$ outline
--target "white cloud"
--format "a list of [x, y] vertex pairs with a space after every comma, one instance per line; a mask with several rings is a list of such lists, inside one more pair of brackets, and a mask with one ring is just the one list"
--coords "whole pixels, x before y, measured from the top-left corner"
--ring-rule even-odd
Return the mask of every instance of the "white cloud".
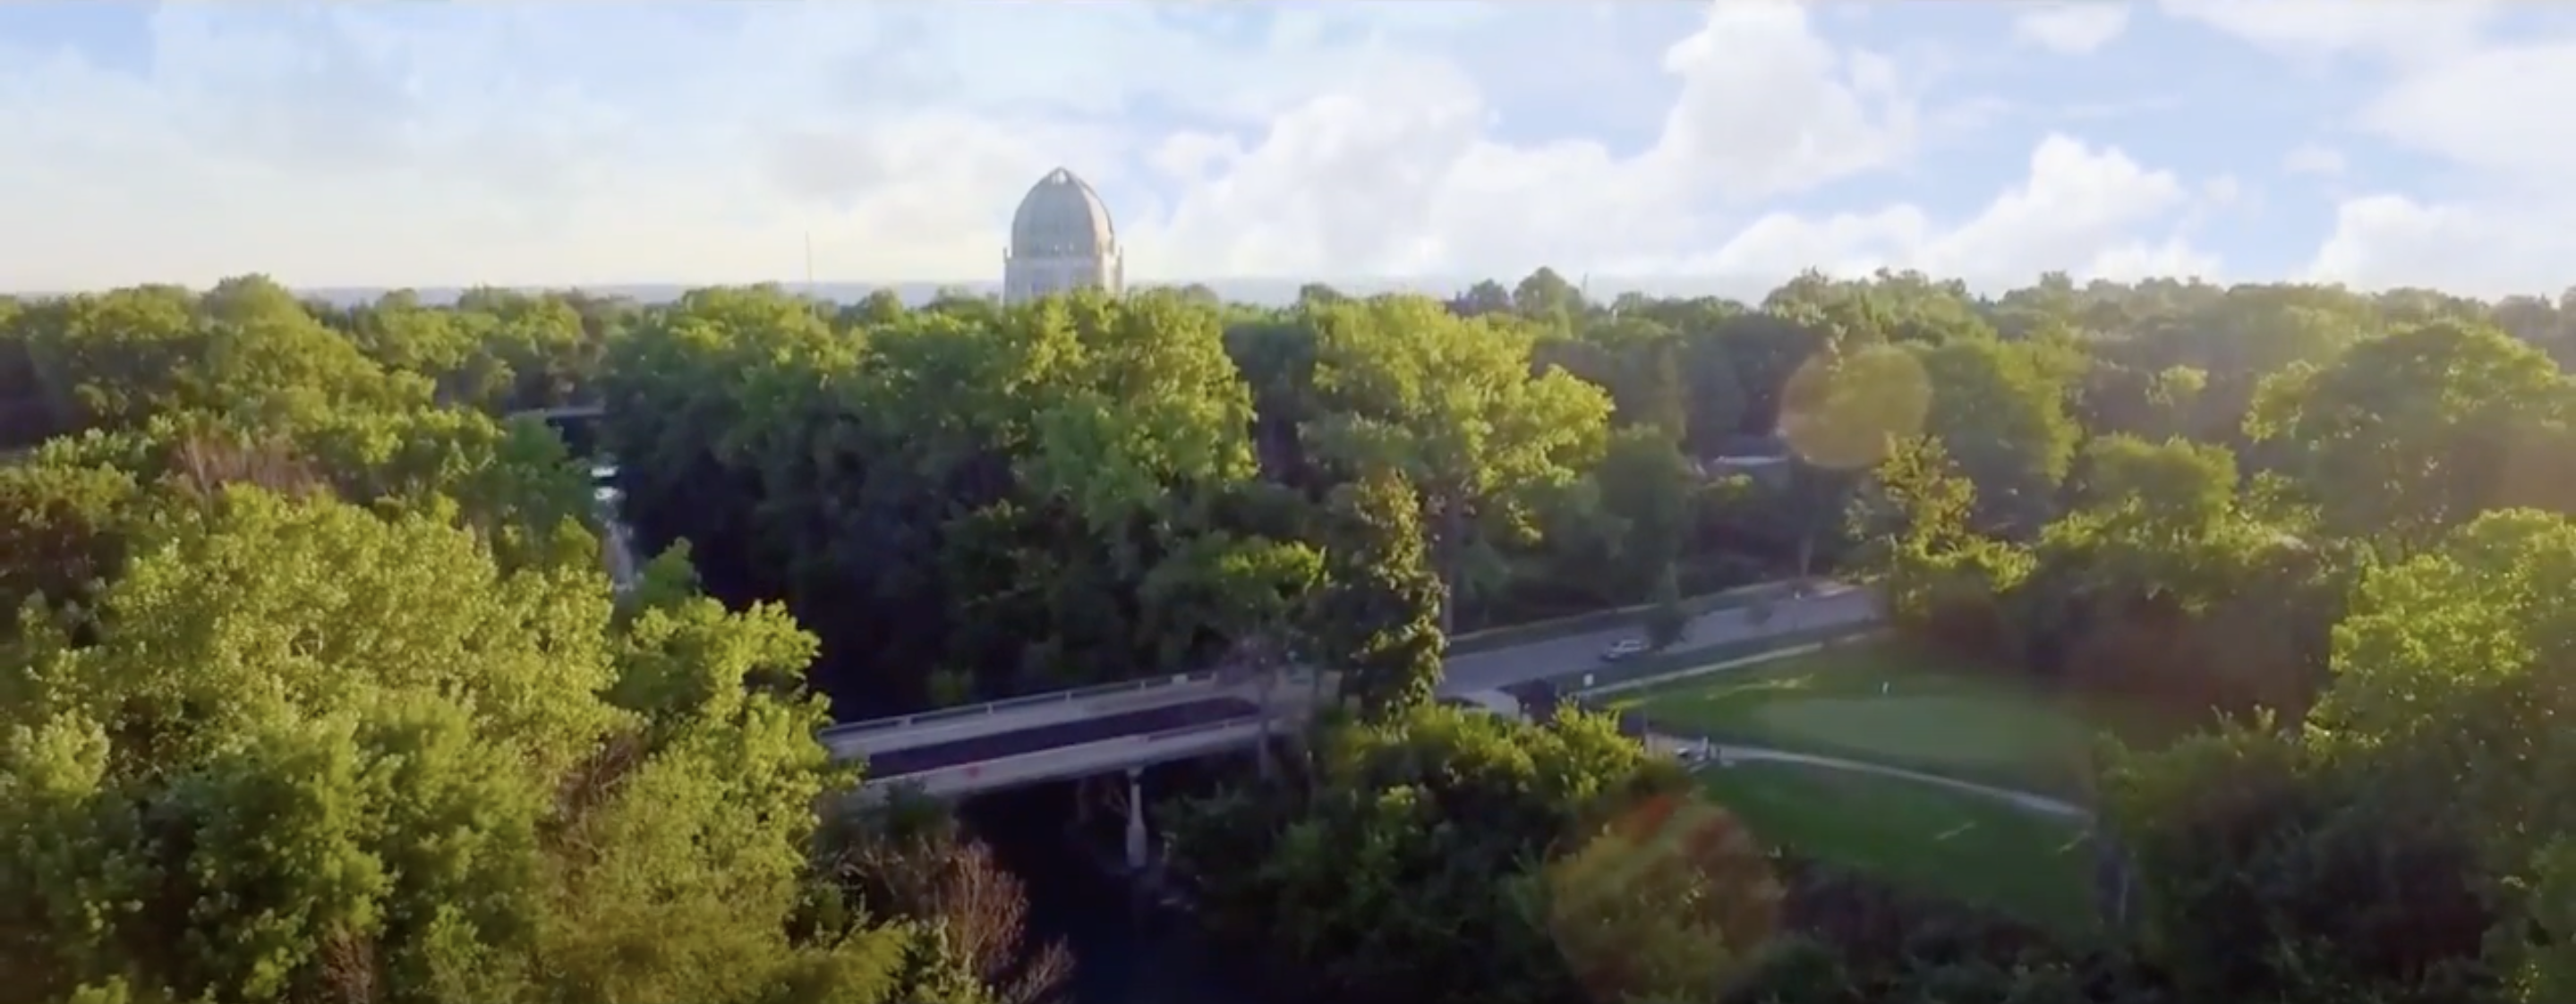
[[2318, 278], [2349, 282], [2365, 288], [2413, 286], [2492, 296], [2522, 293], [2554, 297], [2576, 274], [2567, 264], [2576, 261], [2576, 231], [2564, 204], [2536, 217], [2515, 207], [2473, 203], [2424, 203], [2403, 195], [2380, 193], [2346, 200], [2339, 207], [2334, 230], [2316, 254], [2309, 271]]
[[2016, 38], [2061, 54], [2078, 55], [2093, 52], [2117, 38], [2127, 27], [2130, 14], [2127, 4], [2108, 0], [2065, 0], [2035, 6], [2016, 17], [2013, 30]]
[[2495, 5], [2485, 0], [2444, 0], [2440, 2], [2351, 3], [2344, 0], [2163, 0], [2161, 7], [2168, 15], [2200, 23], [2282, 56], [2315, 59], [2357, 55], [2401, 64], [2443, 58], [2474, 45], [2479, 34], [2495, 15]]
[[2576, 195], [2566, 192], [2563, 179], [2576, 169], [2576, 133], [2560, 127], [2566, 93], [2576, 93], [2576, 44], [2565, 40], [2567, 22], [2545, 7], [2512, 13], [2535, 20], [2509, 25], [2500, 6], [2489, 2], [2348, 4], [2322, 0], [2282, 0], [2260, 4], [2202, 0], [2166, 0], [2164, 8], [2274, 54], [2310, 62], [2351, 61], [2380, 74], [2345, 109], [2347, 127], [2377, 144], [2406, 151], [2440, 165], [2432, 191], [2407, 191], [2374, 159], [2311, 143], [2293, 149], [2281, 164], [2287, 173], [2352, 179], [2361, 189], [2338, 200], [2332, 228], [2306, 263], [2305, 276], [2368, 288], [2423, 286], [2488, 296], [2522, 293], [2553, 295], [2576, 278]]
[[[2450, 178], [2440, 195], [2379, 190], [2352, 195], [2339, 202], [2334, 225], [2307, 266], [2308, 275], [2369, 288], [2428, 286], [2481, 295], [2552, 294], [2576, 280], [2576, 195], [2564, 189], [2564, 180], [2576, 167], [2576, 133], [2543, 125], [2564, 119], [2564, 95], [2576, 92], [2576, 44], [2477, 35], [2483, 20], [2473, 9], [2444, 14], [2418, 10], [2412, 29], [2433, 40], [2401, 43], [2407, 32], [2391, 30], [2375, 43], [2382, 50], [2403, 45], [2384, 82], [2351, 110], [2351, 124], [2364, 135], [2444, 164]], [[2342, 154], [2318, 146], [2294, 149], [2284, 169], [2330, 175], [2354, 173]], [[2354, 38], [2351, 28], [2326, 29], [2327, 37]], [[2417, 11], [2388, 4], [2371, 10]]]
[[1579, 139], [1517, 146], [1493, 141], [1486, 128], [1491, 112], [1475, 83], [1443, 59], [1390, 57], [1282, 114], [1250, 145], [1187, 133], [1175, 141], [1195, 152], [1214, 150], [1215, 178], [1191, 185], [1162, 218], [1146, 220], [1133, 263], [1168, 275], [1190, 267], [1240, 275], [1389, 275], [1516, 271], [1678, 249], [1713, 222], [1692, 208], [1711, 198], [1740, 203], [1798, 192], [1902, 163], [1919, 141], [1919, 114], [1892, 63], [1877, 54], [1837, 50], [1814, 35], [1799, 5], [1722, 2], [1695, 32], [1670, 46], [1662, 63], [1680, 86], [1653, 145], [1629, 158], [1616, 157], [1601, 143]]
[[2363, 288], [2428, 287], [2483, 296], [2528, 294], [2554, 297], [2576, 278], [2576, 205], [2564, 200], [2545, 203], [2481, 200], [2430, 200], [2381, 191], [2344, 200], [2338, 206], [2334, 226], [2306, 268], [2309, 277], [2344, 282]]
[[2309, 142], [2294, 148], [2284, 156], [2281, 166], [2282, 172], [2296, 175], [2337, 176], [2347, 171], [2347, 161], [2343, 154], [2334, 149]]
[[[1977, 214], [1934, 213], [1909, 202], [1818, 212], [1838, 184], [1896, 178], [1943, 137], [1978, 127], [1963, 101], [1932, 106], [1923, 64], [1827, 39], [1807, 6], [1775, 0], [1723, 0], [1661, 42], [1660, 76], [1608, 47], [1646, 22], [1625, 4], [1531, 12], [1473, 4], [1263, 7], [1273, 18], [1208, 6], [787, 4], [622, 8], [610, 17], [590, 5], [258, 7], [165, 4], [153, 16], [151, 71], [112, 73], [62, 53], [0, 50], [0, 191], [44, 193], [0, 201], [0, 281], [26, 288], [69, 288], [267, 271], [297, 285], [737, 281], [798, 276], [807, 233], [824, 278], [892, 281], [990, 278], [1009, 213], [1030, 180], [1063, 163], [1110, 192], [1136, 278], [1512, 275], [1538, 265], [1658, 275], [1719, 272], [1759, 287], [1810, 265], [1905, 264], [2003, 282], [2066, 266], [2102, 273], [2211, 264], [2172, 230], [2195, 186], [2070, 136], [2038, 143], [2023, 178]], [[1576, 75], [1556, 88], [1565, 111], [1601, 110], [1547, 130], [1501, 129], [1498, 70], [1521, 74], [1554, 43]], [[1631, 123], [1628, 139], [1579, 127]]]
[[[2191, 246], [2179, 231], [2183, 212], [2194, 201], [2186, 185], [2172, 173], [2143, 167], [2118, 149], [2098, 149], [2064, 135], [2049, 135], [2030, 152], [2027, 177], [2000, 194], [1978, 214], [1946, 230], [1912, 206], [1810, 220], [1779, 212], [1756, 221], [1714, 254], [1692, 265], [1722, 275], [1776, 274], [1778, 268], [1811, 265], [1847, 275], [1881, 267], [1918, 269], [1938, 275], [1959, 277], [1980, 288], [1995, 289], [2026, 283], [2045, 270], [2065, 270], [2078, 277], [2133, 278], [2145, 275], [2216, 275], [2220, 264], [2215, 256]], [[2160, 226], [2167, 232], [2153, 239], [2136, 236]]]
[[2490, 174], [2508, 183], [2555, 190], [2576, 167], [2576, 129], [2566, 128], [2565, 103], [2576, 91], [2576, 42], [2499, 43], [2408, 68], [2360, 110], [2358, 125], [2386, 141]]

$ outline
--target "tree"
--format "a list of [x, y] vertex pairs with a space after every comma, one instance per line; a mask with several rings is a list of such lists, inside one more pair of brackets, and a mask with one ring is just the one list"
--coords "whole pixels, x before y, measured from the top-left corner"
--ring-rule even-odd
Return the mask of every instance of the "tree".
[[13, 616], [27, 602], [47, 600], [72, 607], [86, 607], [95, 589], [123, 563], [123, 523], [132, 517], [131, 503], [139, 488], [133, 475], [113, 467], [42, 463], [0, 466], [0, 602]]
[[1185, 602], [1174, 596], [1159, 596], [1154, 608], [1191, 610], [1206, 621], [1186, 629], [1165, 628], [1158, 632], [1169, 641], [1195, 638], [1203, 630], [1231, 640], [1216, 662], [1220, 672], [1258, 682], [1262, 740], [1256, 750], [1266, 774], [1270, 769], [1275, 690], [1287, 672], [1299, 667], [1298, 654], [1313, 650], [1306, 633], [1313, 627], [1310, 614], [1324, 580], [1323, 556], [1302, 543], [1262, 540], [1243, 541], [1218, 532], [1184, 543], [1182, 554], [1158, 566], [1147, 582], [1148, 591], [1199, 589], [1212, 594]]
[[2065, 408], [2066, 389], [2048, 376], [2031, 347], [2010, 345], [1987, 339], [1950, 340], [1922, 352], [1922, 365], [1928, 381], [1930, 402], [1923, 429], [1940, 440], [1961, 471], [1978, 487], [1980, 523], [2030, 532], [2052, 515], [2057, 485], [2065, 478], [2079, 432]]
[[903, 925], [790, 934], [813, 897], [806, 856], [816, 797], [848, 779], [807, 736], [824, 716], [794, 691], [744, 685], [765, 677], [792, 680], [813, 644], [774, 608], [736, 616], [702, 599], [647, 612], [620, 630], [596, 571], [561, 567], [502, 572], [472, 535], [420, 514], [384, 519], [328, 500], [290, 501], [249, 488], [226, 488], [201, 503], [180, 503], [99, 599], [101, 632], [84, 646], [39, 620], [5, 666], [8, 753], [0, 758], [0, 823], [16, 851], [0, 866], [11, 985], [41, 998], [89, 988], [153, 999], [303, 1000], [325, 995], [431, 1000], [766, 999], [772, 988], [830, 976], [843, 1000], [908, 1000], [897, 964], [917, 938]]
[[[1990, 299], [1920, 273], [1795, 277], [1758, 303], [1624, 293], [1605, 306], [1545, 268], [1510, 290], [1488, 281], [1447, 303], [1306, 289], [1293, 308], [1224, 303], [1200, 288], [1012, 304], [951, 290], [916, 310], [886, 294], [843, 307], [771, 287], [696, 289], [670, 304], [480, 288], [442, 305], [399, 290], [359, 305], [305, 301], [261, 276], [0, 303], [0, 597], [20, 615], [0, 645], [0, 981], [33, 999], [985, 1001], [1028, 988], [1007, 967], [1017, 900], [970, 844], [862, 844], [854, 877], [812, 811], [846, 776], [821, 762], [806, 672], [851, 716], [1212, 666], [1270, 685], [1304, 663], [1338, 668], [1359, 714], [1331, 710], [1283, 775], [1186, 809], [1173, 829], [1216, 931], [1310, 997], [1528, 1001], [2229, 1001], [2556, 1004], [2576, 982], [2576, 823], [2553, 796], [2576, 785], [2564, 729], [2576, 476], [2569, 303], [2281, 284], [2042, 279]], [[1683, 591], [1794, 568], [1883, 579], [1900, 630], [2069, 697], [2193, 733], [2145, 751], [2069, 748], [2042, 783], [2097, 798], [2099, 852], [2136, 890], [2138, 934], [2073, 946], [1781, 850], [1776, 913], [1765, 863], [1715, 813], [1596, 717], [1518, 726], [1434, 706], [1446, 628], [1651, 600], [1658, 641], [1683, 623]], [[575, 454], [614, 452], [625, 514], [653, 558], [632, 591], [601, 589], [592, 493]], [[609, 406], [597, 439], [504, 415], [589, 400]], [[1688, 458], [1738, 457], [1711, 483]]]
[[2569, 443], [2569, 413], [2576, 391], [2543, 353], [2489, 328], [2444, 323], [2417, 327], [2357, 345], [2322, 368], [2288, 370], [2266, 381], [2246, 422], [2250, 437], [2281, 443], [2293, 458], [2293, 471], [2337, 535], [2381, 538], [2410, 551], [2482, 512], [2522, 502], [2561, 502], [2549, 472], [2553, 447]]
[[1522, 876], [1516, 892], [1530, 921], [1546, 930], [1589, 1000], [1630, 1003], [1715, 1000], [1735, 987], [1752, 953], [1775, 932], [1781, 891], [1764, 854], [1747, 829], [1718, 807], [1671, 795], [1656, 795], [1592, 831], [1581, 832], [1544, 867]]
[[1163, 292], [1116, 300], [1094, 293], [1058, 297], [989, 314], [915, 310], [851, 337], [831, 332], [801, 303], [775, 290], [693, 292], [612, 352], [605, 384], [612, 400], [610, 447], [642, 468], [630, 493], [634, 523], [647, 548], [690, 539], [712, 592], [741, 600], [778, 596], [826, 627], [820, 681], [840, 699], [886, 710], [927, 701], [934, 677], [986, 696], [1202, 667], [1224, 649], [1239, 621], [1196, 605], [1220, 602], [1228, 590], [1180, 580], [1226, 567], [1221, 555], [1196, 543], [1220, 536], [1248, 547], [1295, 536], [1248, 494], [1254, 476], [1252, 395], [1226, 352], [1215, 308]]
[[1613, 435], [1595, 477], [1599, 484], [1602, 510], [1620, 521], [1619, 550], [1621, 568], [1631, 595], [1644, 595], [1667, 573], [1657, 571], [1688, 550], [1691, 526], [1690, 493], [1696, 478], [1688, 462], [1676, 450], [1673, 438], [1656, 428], [1632, 428]]
[[835, 859], [836, 876], [847, 894], [867, 904], [903, 915], [924, 918], [945, 940], [948, 947], [994, 992], [994, 1004], [1038, 1004], [1058, 992], [1074, 973], [1075, 959], [1065, 944], [1026, 945], [1028, 903], [1020, 880], [997, 863], [988, 845], [960, 838], [951, 827], [904, 833], [888, 831], [855, 834]]
[[1442, 584], [1431, 568], [1414, 493], [1398, 475], [1381, 473], [1338, 488], [1332, 503], [1333, 536], [1326, 552], [1328, 586], [1316, 609], [1318, 624], [1310, 629], [1324, 664], [1343, 667], [1342, 692], [1368, 713], [1380, 713], [1429, 702], [1440, 680], [1445, 637], [1437, 620], [1444, 605]]
[[[1683, 948], [1717, 949], [1692, 937], [1716, 930], [1749, 946], [1760, 928], [1737, 918], [1761, 915], [1766, 876], [1760, 859], [1688, 825], [1660, 826], [1651, 798], [1677, 792], [1684, 781], [1669, 765], [1650, 760], [1605, 718], [1569, 714], [1544, 727], [1438, 706], [1422, 706], [1372, 722], [1348, 724], [1319, 738], [1314, 789], [1262, 798], [1224, 794], [1186, 809], [1173, 820], [1174, 864], [1200, 880], [1203, 914], [1223, 937], [1276, 962], [1275, 978], [1309, 996], [1352, 1001], [1554, 1001], [1583, 999], [1581, 976], [1621, 979], [1611, 990], [1647, 992], [1688, 986], [1720, 965]], [[1691, 877], [1660, 889], [1673, 897], [1641, 902], [1619, 895], [1618, 848], [1667, 840], [1690, 849], [1650, 867], [1666, 878]], [[1658, 932], [1658, 951], [1635, 969], [1587, 950], [1598, 943], [1589, 930], [1560, 943], [1551, 920], [1577, 926], [1608, 919], [1627, 932]], [[1559, 847], [1567, 864], [1548, 874], [1544, 864]]]
[[1512, 308], [1512, 295], [1497, 282], [1488, 279], [1477, 282], [1450, 302], [1450, 309], [1461, 316], [1470, 317], [1507, 312]]
[[[2552, 724], [2568, 713], [2563, 665], [2576, 631], [2542, 584], [2563, 581], [2576, 566], [2576, 524], [2548, 513], [2505, 511], [2478, 517], [2416, 555], [2365, 577], [2333, 639], [2334, 678], [2301, 731], [2237, 729], [2134, 760], [2111, 778], [2116, 816], [2148, 879], [2162, 959], [2195, 1000], [2258, 992], [2302, 999], [2541, 1001], [2565, 985], [2576, 961], [2561, 936], [2567, 836], [2576, 823], [2555, 793], [2576, 773], [2576, 747]], [[2273, 944], [2269, 953], [2247, 953], [2246, 943]]]
[[1570, 332], [1585, 310], [1583, 294], [1552, 269], [1543, 266], [1522, 279], [1514, 288], [1512, 295], [1512, 309], [1520, 316], [1538, 324], [1543, 331]]
[[1668, 560], [1661, 565], [1650, 601], [1652, 605], [1646, 616], [1647, 637], [1650, 644], [1659, 649], [1671, 645], [1685, 637], [1691, 618], [1689, 611], [1683, 607], [1676, 574]]
[[1327, 411], [1306, 429], [1312, 450], [1355, 472], [1399, 472], [1418, 493], [1435, 563], [1451, 595], [1442, 608], [1443, 631], [1454, 625], [1456, 598], [1471, 548], [1491, 534], [1522, 526], [1532, 493], [1569, 482], [1600, 453], [1609, 406], [1601, 392], [1557, 371], [1531, 376], [1528, 339], [1484, 323], [1456, 318], [1421, 297], [1385, 297], [1312, 309], [1307, 316], [1316, 333], [1315, 385]]

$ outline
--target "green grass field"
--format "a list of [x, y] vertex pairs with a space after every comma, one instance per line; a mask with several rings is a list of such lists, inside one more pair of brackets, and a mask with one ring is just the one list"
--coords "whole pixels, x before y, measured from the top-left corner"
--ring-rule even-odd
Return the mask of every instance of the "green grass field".
[[2063, 794], [2080, 791], [2090, 775], [2098, 737], [2106, 727], [2126, 736], [2139, 730], [2119, 709], [2083, 706], [2034, 693], [2008, 678], [1873, 640], [1651, 687], [1622, 696], [1613, 706], [1641, 710], [1656, 730], [1836, 756], [1959, 778]]
[[2091, 851], [2078, 821], [2029, 812], [2013, 805], [1917, 781], [1780, 763], [1746, 763], [1705, 769], [1699, 775], [1712, 800], [1733, 812], [1761, 841], [1929, 894], [1981, 905], [2072, 938], [2099, 930], [2090, 887]]

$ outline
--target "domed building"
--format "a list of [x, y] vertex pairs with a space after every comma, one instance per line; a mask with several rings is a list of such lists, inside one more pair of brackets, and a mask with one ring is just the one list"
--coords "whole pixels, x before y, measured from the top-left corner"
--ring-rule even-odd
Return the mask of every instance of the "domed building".
[[1003, 302], [1017, 303], [1084, 286], [1098, 287], [1116, 295], [1123, 290], [1123, 252], [1117, 243], [1113, 223], [1105, 204], [1089, 185], [1066, 169], [1057, 168], [1038, 181], [1021, 201], [1012, 221], [1010, 246], [1005, 253]]

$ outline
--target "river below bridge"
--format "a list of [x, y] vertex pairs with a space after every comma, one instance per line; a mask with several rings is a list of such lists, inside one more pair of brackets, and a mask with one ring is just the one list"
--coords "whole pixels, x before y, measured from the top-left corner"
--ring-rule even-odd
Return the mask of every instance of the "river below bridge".
[[975, 798], [962, 808], [968, 830], [991, 846], [998, 861], [1022, 879], [1029, 902], [1029, 936], [1032, 944], [1062, 939], [1076, 957], [1074, 978], [1047, 1004], [1257, 1004], [1253, 989], [1243, 981], [1246, 966], [1230, 966], [1200, 939], [1185, 916], [1140, 908], [1124, 879], [1101, 871], [1100, 860], [1077, 844], [1065, 825], [1073, 816], [1073, 784], [1055, 783]]

